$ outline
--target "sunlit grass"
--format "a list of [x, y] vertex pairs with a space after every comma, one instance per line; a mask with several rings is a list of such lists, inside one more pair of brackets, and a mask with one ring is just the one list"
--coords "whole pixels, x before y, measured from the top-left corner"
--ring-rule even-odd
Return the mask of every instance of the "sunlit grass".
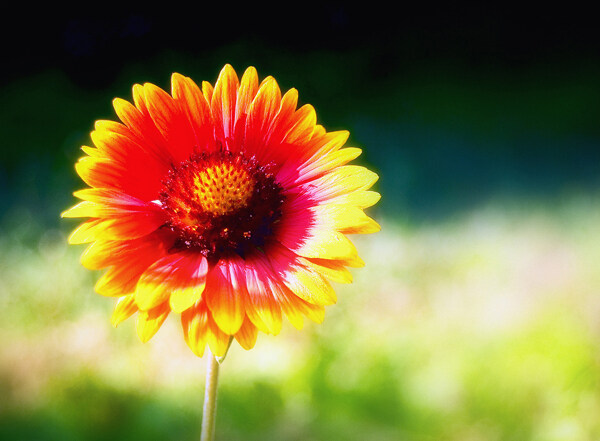
[[[255, 349], [247, 352], [234, 345], [222, 369], [216, 437], [225, 440], [478, 440], [589, 441], [600, 439], [600, 240], [600, 199], [583, 195], [545, 204], [497, 201], [467, 213], [434, 223], [411, 225], [383, 218], [383, 232], [355, 240], [367, 267], [353, 272], [356, 281], [338, 288], [339, 305], [329, 308], [323, 325], [307, 322], [302, 332], [286, 325], [279, 337], [261, 335]], [[0, 305], [3, 310], [0, 333], [0, 439], [27, 440], [196, 439], [199, 432], [204, 364], [185, 347], [177, 318], [173, 316], [152, 340], [143, 346], [136, 338], [132, 319], [113, 330], [108, 321], [112, 302], [93, 293], [94, 275], [77, 263], [83, 247], [67, 247], [65, 230], [42, 230], [31, 214], [21, 212], [10, 215], [0, 233]]]

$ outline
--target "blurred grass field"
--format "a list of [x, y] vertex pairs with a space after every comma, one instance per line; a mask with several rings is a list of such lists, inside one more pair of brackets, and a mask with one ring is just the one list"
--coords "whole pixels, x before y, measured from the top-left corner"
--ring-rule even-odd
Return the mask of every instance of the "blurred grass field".
[[[219, 440], [478, 440], [593, 441], [600, 438], [600, 271], [600, 236], [595, 233], [600, 222], [600, 198], [580, 195], [548, 205], [497, 201], [439, 223], [408, 227], [384, 217], [382, 233], [355, 240], [368, 266], [355, 272], [354, 284], [339, 286], [339, 304], [329, 308], [323, 325], [308, 324], [299, 332], [287, 324], [279, 337], [260, 335], [256, 348], [247, 352], [234, 344], [222, 369], [217, 428]], [[136, 339], [132, 319], [113, 330], [108, 321], [112, 302], [91, 292], [95, 275], [81, 268], [77, 260], [82, 248], [67, 247], [63, 230], [46, 230], [34, 241], [36, 222], [31, 213], [19, 212], [0, 237], [3, 320], [0, 329], [0, 438], [18, 440], [110, 440], [149, 439], [188, 440], [197, 439], [203, 389], [204, 363], [186, 348], [175, 316], [144, 346]]]
[[[354, 284], [337, 286], [339, 304], [328, 308], [323, 325], [307, 322], [301, 332], [286, 324], [278, 337], [260, 335], [255, 349], [246, 352], [234, 343], [221, 372], [217, 418], [217, 440], [353, 441], [600, 441], [600, 68], [596, 52], [589, 58], [583, 49], [596, 48], [583, 31], [570, 39], [551, 22], [536, 35], [534, 25], [544, 21], [536, 9], [532, 22], [510, 14], [510, 28], [495, 20], [426, 13], [420, 22], [409, 14], [392, 14], [379, 26], [379, 12], [328, 7], [315, 19], [314, 34], [299, 33], [272, 40], [272, 33], [292, 26], [304, 30], [312, 9], [275, 24], [266, 19], [252, 33], [244, 26], [230, 36], [215, 32], [206, 19], [200, 27], [193, 15], [166, 22], [163, 16], [123, 13], [115, 20], [65, 16], [56, 22], [28, 16], [26, 30], [38, 36], [34, 45], [7, 47], [7, 70], [0, 72], [0, 361], [0, 441], [194, 440], [199, 439], [205, 364], [185, 346], [177, 316], [170, 317], [152, 341], [142, 345], [135, 334], [133, 318], [112, 329], [109, 319], [114, 302], [92, 292], [99, 273], [85, 270], [78, 261], [84, 246], [67, 246], [66, 238], [77, 222], [59, 219], [59, 213], [74, 203], [71, 193], [83, 186], [72, 169], [96, 119], [114, 119], [112, 97], [130, 99], [132, 83], [150, 81], [166, 89], [173, 70], [199, 80], [214, 81], [224, 62], [232, 63], [238, 71], [255, 64], [261, 77], [274, 75], [283, 89], [298, 88], [301, 102], [315, 105], [319, 121], [329, 130], [350, 129], [349, 144], [364, 149], [359, 162], [380, 173], [381, 202], [370, 212], [383, 225], [380, 233], [354, 239], [366, 267], [353, 270]], [[248, 15], [230, 17], [232, 21], [246, 26]]]

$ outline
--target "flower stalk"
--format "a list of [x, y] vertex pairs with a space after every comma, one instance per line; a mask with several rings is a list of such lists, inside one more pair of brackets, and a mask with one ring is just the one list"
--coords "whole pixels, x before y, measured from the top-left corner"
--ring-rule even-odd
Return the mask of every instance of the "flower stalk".
[[207, 364], [204, 401], [201, 434], [201, 441], [213, 441], [214, 439], [215, 422], [216, 414], [216, 406], [218, 382], [219, 370], [220, 364], [216, 357], [208, 349], [207, 354]]
[[214, 437], [216, 413], [216, 404], [218, 384], [218, 380], [220, 364], [224, 361], [232, 342], [233, 338], [230, 337], [225, 353], [221, 356], [214, 356], [211, 351], [207, 348], [207, 363], [206, 370], [205, 391], [203, 411], [201, 437], [201, 441], [213, 441]]

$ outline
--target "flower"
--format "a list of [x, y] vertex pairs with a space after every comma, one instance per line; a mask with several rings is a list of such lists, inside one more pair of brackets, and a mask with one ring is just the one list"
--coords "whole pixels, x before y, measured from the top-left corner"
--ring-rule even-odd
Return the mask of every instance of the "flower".
[[276, 80], [270, 76], [259, 83], [255, 67], [248, 68], [240, 80], [231, 65], [224, 66], [214, 87], [205, 81], [200, 88], [189, 78], [173, 73], [171, 95], [151, 83], [133, 86], [133, 103], [117, 98], [112, 103], [121, 122], [98, 120], [90, 136], [95, 147], [81, 147], [86, 154], [76, 164], [76, 172], [89, 187], [73, 194], [82, 201], [63, 213], [63, 217], [90, 217], [68, 237], [71, 244], [90, 243], [80, 259], [85, 267], [94, 270], [107, 269], [94, 288], [100, 294], [119, 298], [112, 317], [114, 327], [137, 312], [136, 331], [143, 342], [152, 338], [170, 313], [180, 314], [185, 341], [195, 354], [202, 357], [207, 344], [215, 355], [223, 356], [233, 336], [245, 350], [254, 347], [259, 330], [268, 334], [279, 334], [283, 315], [299, 330], [303, 325], [303, 316], [320, 323], [324, 317], [324, 307], [337, 301], [330, 281], [349, 283], [352, 279], [348, 268], [364, 265], [346, 234], [376, 232], [380, 226], [362, 210], [378, 202], [379, 194], [369, 190], [379, 177], [364, 167], [347, 164], [362, 152], [357, 148], [342, 148], [350, 135], [346, 131], [328, 132], [316, 122], [315, 108], [307, 104], [297, 108], [298, 94], [294, 88], [282, 95]]

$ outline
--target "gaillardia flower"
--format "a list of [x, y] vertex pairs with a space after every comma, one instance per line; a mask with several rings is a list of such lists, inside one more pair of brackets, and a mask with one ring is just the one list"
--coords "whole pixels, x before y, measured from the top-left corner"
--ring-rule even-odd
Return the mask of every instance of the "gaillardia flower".
[[254, 346], [258, 333], [279, 334], [284, 314], [294, 327], [302, 328], [304, 316], [318, 323], [324, 319], [324, 307], [337, 301], [330, 281], [351, 283], [351, 275], [347, 268], [364, 265], [346, 234], [376, 232], [380, 226], [362, 211], [377, 202], [380, 194], [368, 190], [379, 177], [364, 167], [346, 164], [361, 154], [360, 148], [342, 148], [348, 137], [347, 131], [328, 132], [316, 122], [316, 113], [310, 104], [297, 108], [298, 94], [294, 88], [282, 95], [276, 80], [270, 76], [259, 83], [256, 70], [250, 66], [239, 80], [232, 66], [224, 66], [214, 87], [205, 81], [200, 88], [189, 78], [173, 73], [171, 95], [151, 83], [133, 86], [133, 103], [117, 98], [113, 103], [120, 122], [97, 121], [91, 135], [94, 147], [82, 146], [86, 155], [76, 163], [77, 173], [89, 187], [74, 193], [81, 201], [62, 216], [89, 218], [70, 235], [71, 244], [90, 243], [82, 256], [82, 265], [93, 270], [107, 269], [94, 287], [98, 293], [119, 298], [111, 321], [115, 326], [137, 312], [136, 329], [142, 342], [151, 339], [170, 313], [180, 314], [185, 340], [195, 354], [202, 357], [207, 343], [214, 355], [223, 356], [233, 336], [247, 350]]

